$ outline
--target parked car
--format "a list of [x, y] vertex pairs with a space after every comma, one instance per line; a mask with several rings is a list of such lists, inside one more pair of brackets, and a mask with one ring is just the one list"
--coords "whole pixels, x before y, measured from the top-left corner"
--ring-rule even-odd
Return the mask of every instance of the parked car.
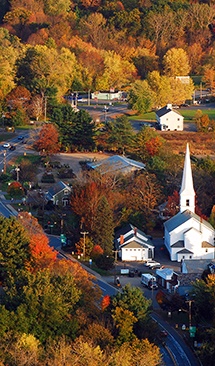
[[12, 151], [16, 150], [16, 147], [13, 145], [12, 145], [8, 148]]
[[23, 140], [24, 138], [24, 136], [20, 136], [22, 135], [18, 136], [18, 140]]
[[1, 146], [3, 146], [3, 148], [10, 148], [10, 143], [5, 143]]
[[153, 260], [148, 260], [144, 265], [149, 268], [151, 269], [160, 268], [161, 266], [162, 265], [158, 262]]

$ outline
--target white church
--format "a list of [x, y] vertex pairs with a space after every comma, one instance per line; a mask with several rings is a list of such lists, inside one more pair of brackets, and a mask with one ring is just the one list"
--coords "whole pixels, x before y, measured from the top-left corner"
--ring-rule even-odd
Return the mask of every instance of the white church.
[[171, 260], [179, 262], [183, 260], [204, 259], [210, 260], [215, 258], [215, 252], [214, 239], [215, 233], [214, 229], [210, 224], [195, 213], [195, 191], [194, 191], [190, 157], [189, 146], [187, 143], [184, 167], [180, 195], [180, 212], [164, 223], [164, 243], [169, 253]]

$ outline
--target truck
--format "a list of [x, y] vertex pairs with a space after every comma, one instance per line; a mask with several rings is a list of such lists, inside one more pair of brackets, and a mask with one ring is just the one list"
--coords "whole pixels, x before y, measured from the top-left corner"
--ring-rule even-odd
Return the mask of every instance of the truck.
[[142, 284], [150, 289], [157, 289], [158, 287], [156, 279], [157, 278], [149, 273], [142, 273], [141, 278], [141, 284]]

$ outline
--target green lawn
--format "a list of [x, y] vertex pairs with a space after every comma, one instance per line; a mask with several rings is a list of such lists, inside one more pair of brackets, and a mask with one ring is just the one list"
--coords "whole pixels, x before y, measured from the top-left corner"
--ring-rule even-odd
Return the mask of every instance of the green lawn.
[[[195, 117], [195, 115], [197, 111], [196, 109], [194, 110], [187, 107], [187, 109], [179, 109], [180, 114], [184, 117], [185, 121], [186, 122], [193, 121]], [[151, 112], [150, 112], [143, 114], [131, 116], [129, 116], [129, 120], [133, 121], [136, 120], [156, 120], [155, 112], [153, 111]], [[207, 114], [208, 115], [210, 119], [214, 119], [215, 121], [215, 109], [209, 108], [207, 109], [202, 110], [203, 114]], [[199, 110], [201, 110], [201, 106], [199, 106]]]

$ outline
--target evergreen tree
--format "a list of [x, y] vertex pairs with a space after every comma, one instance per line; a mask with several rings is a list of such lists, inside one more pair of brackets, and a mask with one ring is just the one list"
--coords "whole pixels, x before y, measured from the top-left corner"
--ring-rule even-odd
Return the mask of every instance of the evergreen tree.
[[18, 285], [20, 280], [26, 272], [27, 265], [30, 257], [29, 246], [29, 240], [25, 232], [25, 230], [18, 221], [14, 218], [8, 218], [0, 217], [0, 278], [3, 284], [7, 286], [14, 284]]
[[102, 197], [99, 202], [98, 206], [94, 225], [95, 225], [94, 229], [94, 233], [93, 237], [96, 244], [100, 245], [103, 250], [105, 255], [112, 255], [113, 245], [114, 232], [113, 215], [112, 211], [105, 196], [102, 196]]

